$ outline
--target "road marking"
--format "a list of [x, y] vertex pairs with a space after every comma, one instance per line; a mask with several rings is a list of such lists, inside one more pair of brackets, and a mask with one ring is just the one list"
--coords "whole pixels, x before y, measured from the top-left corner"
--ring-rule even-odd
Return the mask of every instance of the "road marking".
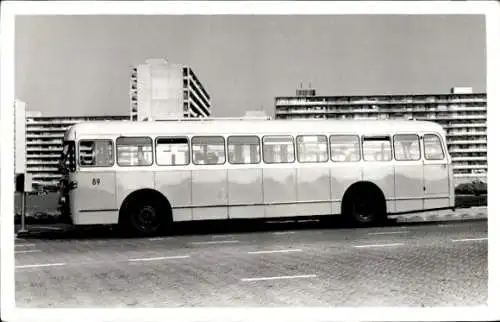
[[394, 243], [390, 244], [381, 244], [363, 245], [359, 245], [353, 247], [360, 248], [379, 247], [384, 247], [399, 246], [404, 244], [402, 243]]
[[283, 250], [279, 250], [261, 251], [253, 251], [247, 253], [249, 254], [262, 254], [279, 253], [296, 252], [302, 252], [302, 250], [300, 249], [287, 249]]
[[280, 276], [270, 277], [252, 278], [244, 278], [240, 280], [242, 281], [259, 281], [270, 280], [287, 279], [306, 278], [312, 278], [317, 276], [315, 275], [296, 275], [292, 276]]
[[377, 235], [394, 234], [399, 234], [408, 233], [408, 231], [393, 231], [391, 232], [382, 232], [368, 233], [368, 235]]
[[67, 264], [63, 263], [52, 263], [50, 264], [42, 264], [24, 265], [17, 266], [14, 268], [29, 268], [46, 267], [59, 266], [63, 266]]
[[283, 220], [279, 220], [277, 221], [265, 221], [265, 223], [270, 224], [281, 224], [294, 223], [297, 221], [293, 220], [289, 220], [281, 221]]
[[234, 236], [232, 235], [212, 235], [211, 237], [215, 239], [219, 238], [232, 237]]
[[29, 253], [38, 252], [42, 252], [39, 250], [24, 250], [20, 251], [15, 251], [15, 254], [22, 253]]
[[458, 242], [475, 241], [481, 241], [489, 239], [487, 238], [469, 238], [467, 239], [460, 239], [452, 240], [452, 242]]
[[175, 237], [158, 237], [154, 238], [150, 238], [147, 240], [151, 241], [155, 241], [166, 240], [175, 239]]
[[64, 230], [64, 228], [58, 227], [42, 226], [30, 226], [30, 228], [38, 229], [55, 230], [59, 231]]
[[35, 246], [35, 244], [15, 244], [16, 247], [30, 247]]
[[163, 257], [145, 258], [129, 259], [127, 260], [133, 262], [140, 261], [152, 261], [170, 259], [177, 259], [188, 258], [191, 256], [187, 255], [183, 255], [185, 256], [177, 256]]
[[204, 244], [222, 244], [235, 243], [239, 243], [239, 241], [237, 240], [225, 240], [221, 241], [209, 241], [193, 242], [189, 243], [192, 244], [201, 245]]
[[284, 231], [282, 232], [275, 232], [272, 234], [279, 235], [292, 234], [296, 233], [292, 231]]

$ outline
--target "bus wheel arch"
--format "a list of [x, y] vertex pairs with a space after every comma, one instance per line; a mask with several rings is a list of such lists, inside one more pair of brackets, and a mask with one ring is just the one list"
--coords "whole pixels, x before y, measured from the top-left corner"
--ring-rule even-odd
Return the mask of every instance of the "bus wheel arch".
[[387, 217], [387, 211], [386, 198], [379, 186], [372, 182], [368, 181], [359, 181], [349, 186], [349, 187], [345, 192], [342, 199], [341, 208], [341, 213], [350, 221], [357, 225], [368, 226], [377, 224], [383, 222]]
[[153, 189], [145, 188], [147, 189], [140, 189], [130, 193], [122, 202], [119, 212], [119, 226], [123, 229], [126, 234], [130, 234], [144, 236], [148, 236], [157, 235], [161, 233], [165, 233], [171, 227], [172, 219], [172, 208], [168, 199], [161, 193]]

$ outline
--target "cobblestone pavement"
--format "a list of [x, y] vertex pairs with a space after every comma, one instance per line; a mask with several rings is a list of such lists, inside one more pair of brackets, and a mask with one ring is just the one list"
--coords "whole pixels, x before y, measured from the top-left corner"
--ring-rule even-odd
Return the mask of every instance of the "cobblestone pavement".
[[18, 307], [117, 307], [270, 306], [411, 306], [416, 307], [439, 306], [464, 306], [485, 305], [487, 301], [487, 220], [424, 224], [409, 223], [395, 226], [357, 229], [347, 228], [322, 229], [318, 228], [213, 234], [196, 234], [159, 238], [126, 239], [113, 237], [45, 238], [15, 239], [16, 303]]

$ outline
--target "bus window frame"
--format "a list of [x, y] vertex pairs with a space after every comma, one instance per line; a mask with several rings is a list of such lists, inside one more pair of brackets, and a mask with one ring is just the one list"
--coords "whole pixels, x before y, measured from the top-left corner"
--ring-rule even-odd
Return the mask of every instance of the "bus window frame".
[[[90, 139], [86, 138], [88, 139], [80, 139], [78, 140], [76, 145], [75, 146], [75, 151], [77, 147], [77, 162], [78, 167], [83, 168], [109, 168], [114, 167], [114, 166], [117, 162], [117, 155], [115, 152], [116, 145], [114, 141], [111, 139]], [[110, 165], [103, 166], [91, 165], [82, 165], [80, 161], [80, 145], [82, 141], [91, 141], [96, 142], [100, 141], [111, 142], [112, 146], [112, 155], [113, 163]]]
[[[360, 162], [364, 159], [363, 152], [360, 135], [356, 134], [330, 134], [328, 137], [328, 142], [330, 154], [329, 156], [331, 162], [338, 163]], [[358, 156], [359, 156], [358, 160], [348, 161], [338, 161], [333, 159], [332, 148], [331, 150], [332, 137], [354, 137], [357, 139], [358, 149]]]
[[204, 164], [196, 163], [195, 160], [194, 155], [191, 156], [192, 164], [196, 166], [217, 166], [224, 165], [229, 162], [228, 161], [227, 153], [226, 142], [227, 141], [224, 135], [195, 135], [190, 138], [190, 141], [191, 153], [194, 154], [193, 143], [193, 139], [198, 138], [222, 138], [223, 142], [222, 147], [223, 145], [224, 151], [224, 162], [220, 163], [210, 164]]
[[[139, 167], [150, 167], [154, 165], [154, 161], [155, 157], [154, 152], [153, 139], [149, 136], [120, 136], [116, 138], [115, 149], [116, 147], [116, 164], [120, 167], [128, 168]], [[148, 138], [151, 143], [152, 152], [152, 159], [150, 164], [146, 165], [140, 165], [142, 164], [134, 165], [121, 165], [118, 161], [118, 140], [122, 138], [131, 139], [138, 139], [138, 138], [142, 139], [146, 138], [147, 140]]]
[[[394, 160], [394, 155], [393, 157], [394, 152], [392, 146], [392, 139], [391, 135], [363, 135], [362, 138], [361, 142], [361, 146], [363, 161], [366, 162], [390, 162]], [[381, 141], [389, 139], [389, 148], [391, 149], [390, 158], [389, 160], [367, 160], [365, 159], [364, 146], [364, 142], [367, 141]]]
[[[299, 134], [295, 136], [296, 161], [297, 163], [312, 164], [326, 163], [329, 162], [330, 155], [330, 151], [329, 144], [330, 146], [329, 137], [325, 134]], [[326, 158], [325, 160], [317, 161], [300, 161], [299, 146], [298, 139], [301, 137], [323, 137], [325, 138], [326, 150]]]
[[[155, 138], [154, 145], [154, 152], [155, 150], [154, 157], [154, 164], [160, 167], [177, 167], [188, 166], [190, 165], [192, 160], [191, 155], [191, 141], [189, 137], [187, 136], [160, 136]], [[188, 156], [187, 163], [185, 164], [165, 165], [159, 164], [157, 159], [157, 155], [156, 151], [159, 138], [160, 139], [173, 139], [185, 139], [187, 140], [188, 152]]]
[[[417, 133], [395, 133], [397, 134], [393, 134], [392, 145], [393, 143], [393, 148], [394, 160], [398, 162], [403, 162], [420, 161], [423, 159], [421, 146], [420, 145], [420, 135]], [[413, 135], [417, 137], [417, 140], [419, 152], [419, 158], [417, 159], [409, 159], [399, 160], [396, 156], [395, 145], [396, 137], [399, 136], [403, 136], [405, 135]]]
[[[254, 165], [263, 163], [263, 156], [262, 139], [260, 136], [256, 135], [228, 135], [226, 139], [226, 145], [227, 163], [233, 165]], [[259, 148], [259, 160], [258, 162], [246, 163], [232, 163], [229, 157], [229, 144], [230, 138], [234, 138], [232, 137], [238, 137], [236, 138], [244, 137], [248, 137], [257, 138], [257, 140]]]
[[[297, 162], [296, 151], [295, 137], [294, 135], [286, 134], [280, 134], [276, 135], [274, 134], [269, 134], [271, 135], [266, 135], [262, 136], [261, 140], [262, 146], [262, 162], [265, 164], [270, 164], [268, 165], [277, 164], [292, 164]], [[292, 138], [292, 142], [293, 160], [290, 162], [267, 162], [265, 161], [264, 152], [264, 140], [269, 137], [290, 137]]]

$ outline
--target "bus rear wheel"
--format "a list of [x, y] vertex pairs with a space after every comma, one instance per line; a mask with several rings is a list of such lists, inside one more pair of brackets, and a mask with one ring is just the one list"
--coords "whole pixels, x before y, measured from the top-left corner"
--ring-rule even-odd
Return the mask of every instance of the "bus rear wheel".
[[374, 226], [383, 222], [386, 217], [385, 204], [385, 200], [376, 194], [365, 191], [362, 193], [361, 192], [351, 195], [347, 202], [345, 210], [348, 220], [357, 226]]

